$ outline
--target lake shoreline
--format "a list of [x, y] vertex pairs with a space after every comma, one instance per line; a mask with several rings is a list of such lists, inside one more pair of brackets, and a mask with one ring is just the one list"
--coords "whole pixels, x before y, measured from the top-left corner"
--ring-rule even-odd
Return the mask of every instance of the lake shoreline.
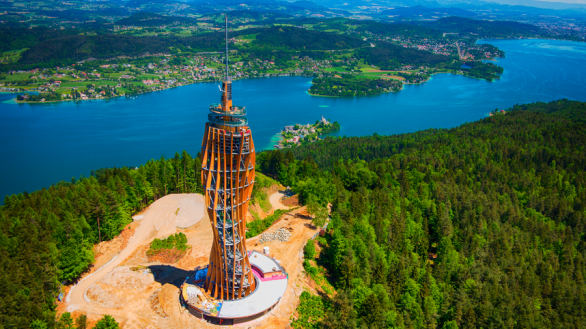
[[[284, 126], [296, 122], [309, 123], [322, 116], [342, 124], [340, 131], [328, 135], [343, 137], [402, 134], [430, 129], [447, 129], [484, 118], [496, 108], [506, 109], [518, 104], [553, 101], [562, 98], [586, 102], [583, 86], [586, 82], [586, 44], [564, 41], [524, 40], [508, 40], [492, 43], [507, 53], [507, 57], [499, 60], [499, 65], [506, 69], [501, 79], [489, 83], [452, 74], [433, 75], [426, 85], [406, 85], [401, 92], [383, 94], [370, 97], [313, 97], [307, 93], [311, 77], [288, 76], [277, 79], [248, 78], [233, 84], [234, 102], [245, 105], [257, 152], [271, 150], [278, 140], [277, 132]], [[217, 83], [202, 81], [187, 87], [142, 95], [89, 102], [57, 102], [47, 105], [19, 103], [19, 107], [5, 102], [14, 97], [12, 93], [0, 93], [0, 157], [7, 160], [0, 165], [0, 196], [40, 189], [60, 181], [70, 181], [72, 177], [89, 176], [92, 170], [125, 166], [133, 167], [161, 157], [170, 158], [184, 150], [195, 156], [200, 150], [210, 103], [217, 103], [219, 99]]]
[[340, 96], [335, 96], [314, 94], [310, 93], [308, 88], [307, 93], [308, 95], [316, 97], [341, 98], [349, 97], [347, 98], [357, 97], [376, 96], [391, 93], [397, 93], [403, 90], [406, 85], [422, 85], [432, 80], [434, 75], [444, 74], [461, 76], [467, 78], [478, 80], [483, 80], [487, 82], [492, 82], [501, 78], [501, 76], [490, 81], [484, 78], [480, 78], [457, 73], [455, 72], [435, 72], [430, 74], [430, 77], [423, 81], [415, 83], [403, 82], [403, 80], [395, 79], [402, 82], [401, 89], [397, 90], [381, 91], [383, 92], [367, 95]]
[[[100, 100], [105, 100], [114, 99], [122, 97], [131, 97], [140, 95], [149, 94], [155, 92], [178, 88], [182, 87], [189, 86], [196, 84], [207, 83], [217, 83], [223, 80], [207, 80], [205, 81], [196, 81], [176, 86], [137, 93], [112, 96], [108, 97], [97, 98], [79, 99], [66, 99], [47, 101], [39, 102], [41, 101], [20, 101], [15, 98], [15, 102], [18, 104], [31, 104], [56, 103], [70, 101], [78, 102]], [[304, 75], [290, 74], [284, 75], [276, 75], [261, 77], [233, 78], [232, 77], [232, 81], [236, 81], [263, 78], [288, 77], [300, 76], [304, 78]], [[32, 93], [43, 94], [42, 92], [25, 90], [26, 91], [0, 91], [0, 92], [5, 93], [19, 94]]]
[[[104, 100], [115, 99], [121, 97], [129, 97], [152, 93], [155, 92], [178, 88], [203, 83], [217, 83], [223, 80], [207, 80], [205, 81], [196, 81], [166, 88], [137, 93], [126, 95], [121, 95], [99, 98], [77, 99], [67, 99], [47, 101], [20, 101], [15, 98], [15, 102], [18, 104], [32, 104], [54, 103], [70, 101], [79, 102], [97, 100]], [[393, 90], [367, 95], [339, 96], [323, 95], [308, 93], [309, 95], [317, 97], [329, 97], [333, 98], [373, 96], [389, 93], [398, 92], [404, 89], [404, 85], [421, 85], [431, 80], [431, 77], [423, 81], [415, 83], [403, 82], [405, 80], [390, 78], [391, 79], [401, 81], [402, 85], [401, 89], [394, 91]], [[236, 78], [232, 81], [247, 80], [261, 78], [292, 77], [301, 76], [299, 77], [316, 78], [303, 75], [291, 74], [284, 74], [280, 75], [275, 75], [260, 77], [256, 77]], [[469, 78], [488, 81], [486, 79], [457, 73], [455, 72], [435, 72], [430, 74], [432, 76], [438, 74], [448, 74], [459, 75]], [[16, 94], [27, 93], [31, 93], [44, 94], [41, 92], [24, 90], [26, 91], [0, 91], [3, 93], [12, 93]], [[491, 59], [491, 61], [496, 61], [496, 59]], [[498, 78], [492, 80], [500, 79], [500, 75]], [[509, 39], [501, 39], [505, 41]]]

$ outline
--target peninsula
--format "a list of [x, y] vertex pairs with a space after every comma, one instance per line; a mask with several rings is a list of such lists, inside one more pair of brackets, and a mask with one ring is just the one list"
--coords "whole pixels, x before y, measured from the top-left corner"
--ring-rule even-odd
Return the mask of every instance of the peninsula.
[[320, 136], [339, 130], [340, 126], [337, 121], [332, 123], [323, 117], [312, 124], [305, 124], [307, 125], [297, 124], [284, 127], [280, 134], [282, 139], [275, 147], [276, 149], [289, 148], [289, 147], [302, 145], [318, 141]]

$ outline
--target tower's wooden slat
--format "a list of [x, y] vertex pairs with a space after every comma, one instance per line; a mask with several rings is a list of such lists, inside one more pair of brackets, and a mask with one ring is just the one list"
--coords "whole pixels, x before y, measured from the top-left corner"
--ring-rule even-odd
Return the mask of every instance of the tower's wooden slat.
[[[209, 294], [215, 298], [224, 299], [237, 299], [250, 294], [255, 288], [256, 284], [246, 250], [246, 215], [254, 181], [255, 163], [254, 145], [251, 136], [239, 132], [236, 128], [223, 126], [217, 127], [208, 124], [204, 136], [208, 140], [202, 142], [202, 153], [204, 158], [202, 162], [202, 183], [205, 187], [206, 208], [212, 224], [214, 233], [214, 241], [210, 254], [210, 264], [206, 278], [205, 287]], [[226, 236], [231, 233], [233, 242], [233, 246], [226, 246]], [[221, 204], [225, 209], [219, 219], [215, 210]], [[226, 229], [228, 214], [232, 222], [232, 228]], [[241, 252], [242, 260], [236, 261], [237, 252]], [[242, 271], [242, 275], [236, 275], [239, 265]], [[237, 143], [239, 149], [237, 153], [233, 152]], [[244, 151], [245, 143], [248, 143], [248, 151]], [[234, 257], [230, 260], [229, 249]], [[221, 196], [219, 192], [221, 188], [224, 192]], [[236, 244], [236, 236], [241, 240]], [[247, 280], [249, 287], [243, 286]], [[222, 220], [223, 224], [219, 225], [218, 220]], [[232, 273], [228, 273], [231, 264]], [[242, 162], [245, 168], [240, 168]], [[219, 239], [222, 234], [223, 240]]]

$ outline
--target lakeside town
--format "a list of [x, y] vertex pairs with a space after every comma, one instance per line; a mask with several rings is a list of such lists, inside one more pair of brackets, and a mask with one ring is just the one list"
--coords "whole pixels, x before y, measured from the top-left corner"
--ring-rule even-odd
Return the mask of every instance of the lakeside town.
[[[177, 49], [169, 49], [168, 53], [149, 54], [133, 57], [124, 56], [108, 59], [89, 58], [66, 66], [11, 70], [0, 74], [0, 92], [20, 93], [16, 98], [17, 102], [81, 101], [134, 95], [173, 88], [200, 82], [218, 82], [225, 73], [225, 57], [218, 52], [196, 53], [181, 52]], [[303, 76], [314, 78], [331, 78], [343, 73], [352, 75], [359, 79], [368, 80], [376, 78], [391, 79], [407, 84], [417, 84], [426, 82], [433, 73], [450, 73], [485, 78], [477, 73], [471, 74], [459, 68], [437, 67], [428, 63], [404, 63], [395, 65], [391, 68], [371, 64], [350, 49], [346, 49], [316, 53], [292, 52], [285, 58], [265, 59], [243, 49], [232, 49], [230, 57], [229, 74], [235, 80], [260, 77]], [[404, 49], [413, 49], [431, 54], [445, 56], [462, 61], [474, 61], [479, 63], [483, 60], [490, 60], [504, 56], [504, 52], [491, 45], [483, 44], [474, 44], [473, 40], [457, 41], [448, 35], [440, 38], [423, 38], [399, 35], [391, 37], [364, 31], [362, 40], [376, 43], [381, 41], [398, 46]], [[230, 39], [231, 47], [247, 47], [256, 39], [256, 35], [241, 35]], [[25, 50], [4, 54], [7, 61], [16, 62]], [[298, 26], [305, 30], [309, 26]]]
[[321, 119], [316, 121], [314, 124], [297, 124], [284, 127], [280, 134], [282, 139], [278, 144], [273, 147], [277, 149], [288, 148], [314, 142], [319, 140], [319, 136], [340, 130], [340, 126], [338, 122], [331, 122], [322, 116]]
[[[144, 59], [122, 64], [99, 64], [105, 61], [87, 61], [64, 67], [9, 71], [4, 75], [0, 75], [0, 92], [25, 92], [16, 98], [18, 102], [35, 102], [102, 99], [121, 96], [128, 96], [168, 89], [200, 82], [218, 82], [225, 73], [223, 66], [224, 57], [212, 54], [189, 57], [173, 57], [169, 55], [148, 58], [148, 62]], [[291, 76], [316, 76], [324, 69], [332, 66], [329, 60], [320, 61], [305, 57], [295, 60], [295, 66], [288, 69], [266, 60], [240, 61], [236, 56], [235, 63], [230, 65], [230, 74], [234, 80], [262, 77]]]

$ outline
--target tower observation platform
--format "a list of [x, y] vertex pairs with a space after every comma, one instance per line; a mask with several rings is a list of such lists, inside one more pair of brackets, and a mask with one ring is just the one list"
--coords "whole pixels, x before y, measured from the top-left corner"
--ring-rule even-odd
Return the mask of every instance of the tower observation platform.
[[232, 82], [229, 76], [228, 55], [228, 23], [226, 15], [226, 75], [221, 87], [221, 102], [209, 106], [208, 120], [202, 142], [202, 166], [201, 177], [204, 188], [206, 210], [212, 225], [213, 241], [208, 266], [201, 268], [196, 268], [195, 273], [186, 279], [182, 287], [181, 299], [191, 314], [213, 323], [222, 324], [233, 324], [247, 322], [266, 314], [275, 307], [287, 289], [287, 274], [278, 261], [256, 251], [248, 252], [246, 248], [246, 216], [255, 178], [255, 148], [246, 116], [247, 112], [245, 107], [232, 105]]

